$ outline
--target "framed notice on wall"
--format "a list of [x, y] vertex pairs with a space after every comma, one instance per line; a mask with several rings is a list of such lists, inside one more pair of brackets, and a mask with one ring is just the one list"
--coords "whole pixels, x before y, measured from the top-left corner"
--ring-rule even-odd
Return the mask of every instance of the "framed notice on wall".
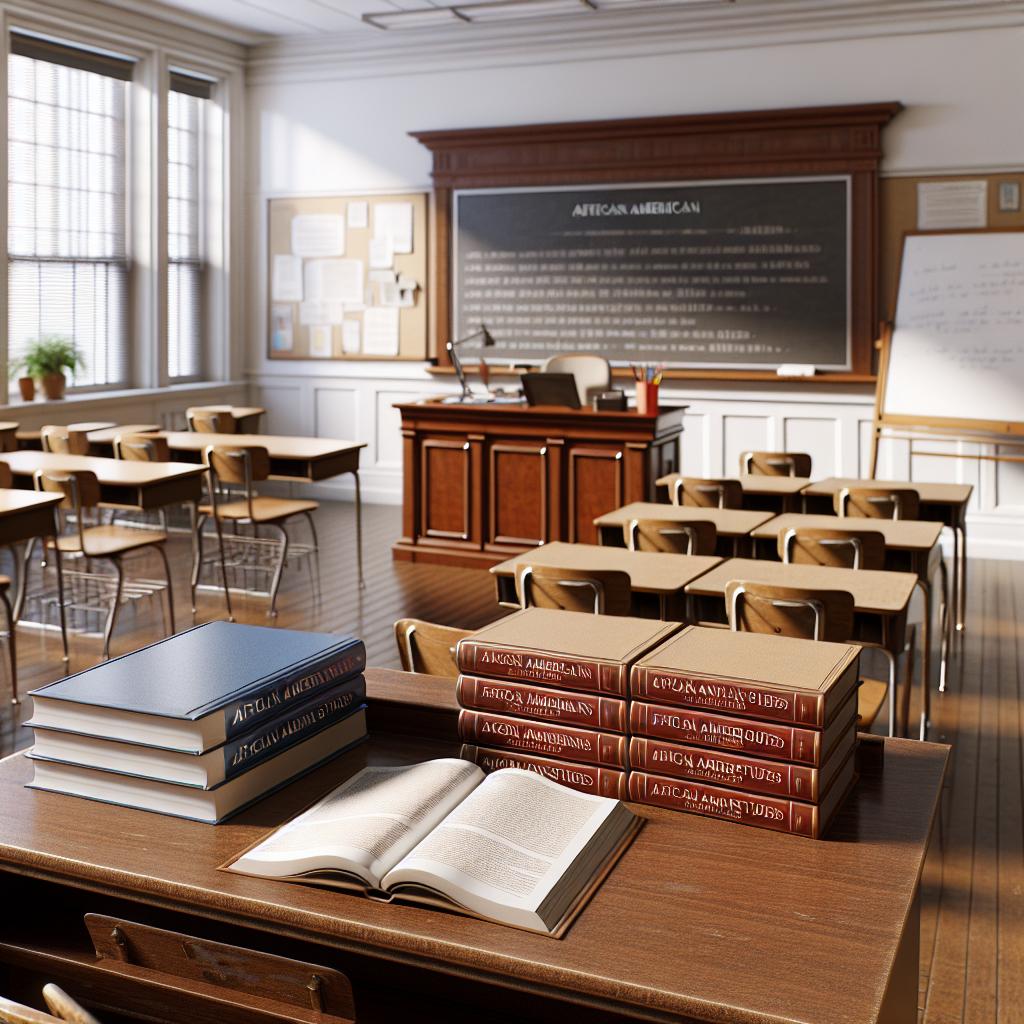
[[406, 194], [270, 199], [268, 213], [268, 355], [275, 359], [327, 359], [332, 360], [395, 359], [424, 360], [427, 356], [427, 197], [423, 193]]

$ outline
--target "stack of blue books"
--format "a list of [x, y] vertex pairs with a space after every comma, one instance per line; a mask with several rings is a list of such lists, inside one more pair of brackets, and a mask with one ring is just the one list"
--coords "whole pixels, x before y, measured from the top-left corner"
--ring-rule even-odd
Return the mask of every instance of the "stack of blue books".
[[353, 637], [301, 632], [218, 621], [207, 623], [33, 691], [33, 717], [25, 724], [34, 730], [34, 746], [27, 752], [35, 767], [31, 787], [213, 823], [217, 823], [367, 738], [363, 642]]

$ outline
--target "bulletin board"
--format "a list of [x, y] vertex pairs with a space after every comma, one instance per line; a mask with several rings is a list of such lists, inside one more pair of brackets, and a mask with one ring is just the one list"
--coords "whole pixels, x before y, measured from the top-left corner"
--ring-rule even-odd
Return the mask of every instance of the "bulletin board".
[[274, 359], [377, 360], [386, 359], [426, 360], [427, 356], [427, 197], [424, 193], [270, 199], [268, 213], [268, 357]]

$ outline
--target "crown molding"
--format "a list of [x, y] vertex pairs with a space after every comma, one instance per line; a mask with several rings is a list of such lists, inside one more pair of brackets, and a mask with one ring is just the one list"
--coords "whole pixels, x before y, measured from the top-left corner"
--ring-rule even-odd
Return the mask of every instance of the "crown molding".
[[575, 62], [851, 39], [1017, 27], [1024, 25], [1024, 0], [845, 0], [824, 4], [819, 0], [765, 0], [755, 4], [728, 4], [719, 8], [653, 7], [632, 11], [598, 11], [582, 16], [554, 17], [497, 26], [468, 24], [387, 32], [365, 30], [273, 39], [251, 47], [247, 65], [247, 83], [255, 85], [274, 82], [303, 82], [403, 76], [465, 70]]

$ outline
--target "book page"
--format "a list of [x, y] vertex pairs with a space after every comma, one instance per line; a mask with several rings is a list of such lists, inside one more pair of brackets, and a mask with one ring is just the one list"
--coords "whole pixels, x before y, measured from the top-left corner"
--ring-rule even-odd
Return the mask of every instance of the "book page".
[[230, 866], [235, 870], [274, 878], [317, 871], [344, 870], [357, 875], [370, 886], [379, 887], [381, 876], [421, 839], [479, 784], [484, 774], [472, 763], [453, 758], [436, 760], [408, 766], [365, 768], [302, 814], [286, 824]]
[[615, 800], [578, 793], [522, 769], [505, 769], [491, 774], [382, 880], [388, 890], [404, 882], [428, 885], [478, 913], [515, 923], [524, 923], [504, 912], [508, 908], [535, 912], [581, 851], [620, 804]]

